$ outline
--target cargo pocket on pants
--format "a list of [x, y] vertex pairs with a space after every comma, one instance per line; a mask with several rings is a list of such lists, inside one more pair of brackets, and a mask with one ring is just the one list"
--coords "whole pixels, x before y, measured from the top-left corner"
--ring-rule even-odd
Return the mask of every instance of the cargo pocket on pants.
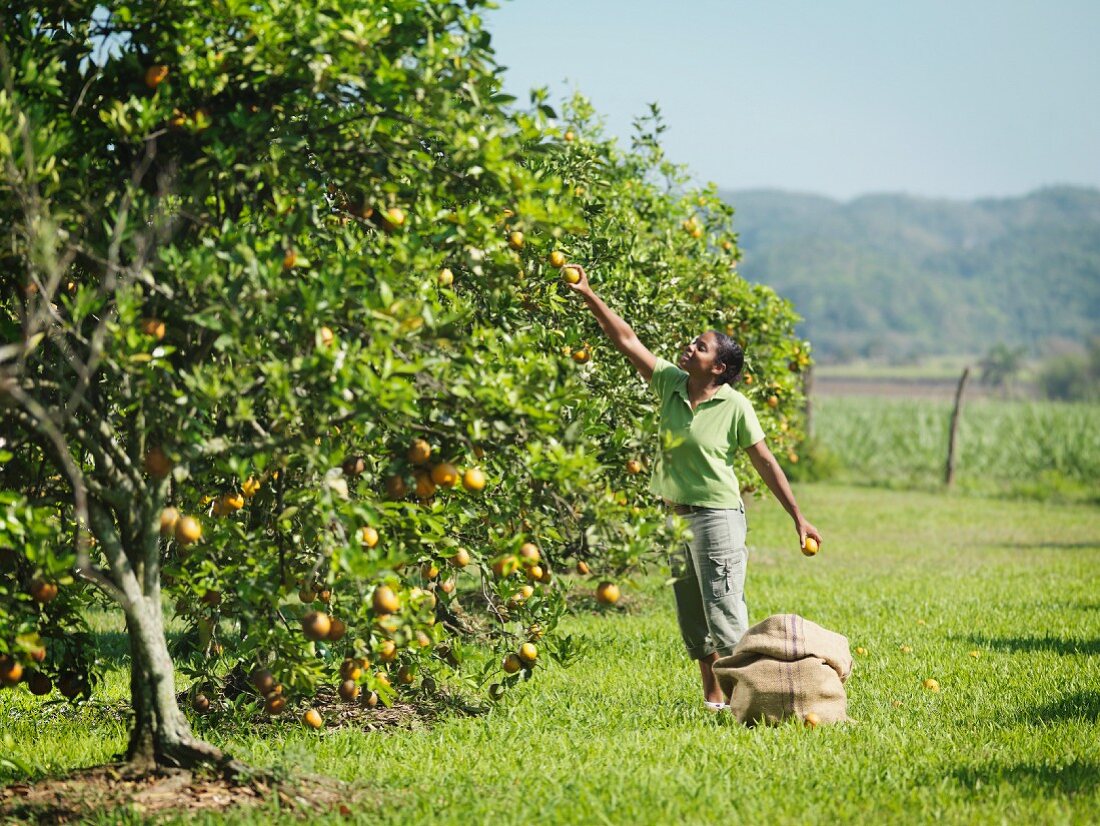
[[744, 556], [735, 552], [720, 557], [708, 559], [707, 596], [712, 600], [721, 600], [734, 595], [738, 592], [737, 585], [739, 578], [739, 569], [744, 563]]

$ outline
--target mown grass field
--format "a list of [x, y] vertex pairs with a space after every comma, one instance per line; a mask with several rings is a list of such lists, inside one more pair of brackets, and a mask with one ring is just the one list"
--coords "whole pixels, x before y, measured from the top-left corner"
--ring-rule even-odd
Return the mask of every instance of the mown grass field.
[[[959, 425], [955, 484], [960, 492], [1051, 500], [1100, 502], [1100, 405], [1013, 401], [990, 398], [965, 401]], [[819, 469], [833, 474], [836, 480], [906, 489], [936, 490], [943, 484], [952, 401], [862, 396], [815, 398], [815, 437], [829, 455]]]
[[[753, 619], [791, 610], [847, 635], [852, 645], [867, 647], [848, 684], [850, 713], [859, 724], [811, 731], [794, 725], [752, 730], [702, 711], [695, 667], [680, 651], [669, 593], [659, 572], [626, 587], [628, 609], [605, 616], [572, 616], [566, 630], [585, 641], [585, 655], [568, 669], [549, 664], [484, 717], [448, 717], [431, 727], [368, 733], [341, 729], [314, 734], [293, 723], [261, 735], [243, 727], [214, 737], [257, 766], [333, 775], [360, 789], [348, 820], [375, 823], [711, 823], [715, 822], [826, 823], [858, 815], [876, 822], [1095, 822], [1100, 801], [1100, 510], [1086, 506], [1004, 501], [818, 484], [798, 488], [803, 507], [827, 539], [821, 556], [807, 560], [798, 553], [789, 522], [772, 500], [751, 503], [749, 598]], [[100, 763], [125, 746], [125, 722], [99, 708], [43, 707], [23, 690], [0, 692], [0, 783]], [[115, 660], [103, 696], [113, 707], [126, 696], [126, 674]], [[279, 813], [272, 809], [227, 813], [227, 823], [270, 823]], [[104, 811], [99, 822], [138, 821], [138, 816]], [[939, 694], [921, 688], [926, 676], [940, 681]], [[331, 822], [333, 815], [318, 812], [306, 822]]]

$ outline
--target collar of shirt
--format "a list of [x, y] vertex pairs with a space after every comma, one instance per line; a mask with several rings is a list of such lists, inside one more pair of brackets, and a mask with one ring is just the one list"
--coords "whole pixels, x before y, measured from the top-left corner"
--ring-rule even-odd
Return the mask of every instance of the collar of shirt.
[[[708, 404], [716, 400], [731, 398], [734, 392], [729, 384], [724, 384], [719, 386], [717, 390], [712, 397], [699, 405]], [[679, 394], [690, 407], [691, 402], [688, 393], [688, 378], [685, 372], [683, 379], [675, 388], [675, 392]]]

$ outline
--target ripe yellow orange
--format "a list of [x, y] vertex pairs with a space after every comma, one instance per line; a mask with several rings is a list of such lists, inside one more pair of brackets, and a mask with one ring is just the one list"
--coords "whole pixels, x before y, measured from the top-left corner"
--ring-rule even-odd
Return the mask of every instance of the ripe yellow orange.
[[324, 724], [320, 713], [316, 708], [311, 708], [305, 712], [302, 719], [305, 725], [313, 729], [318, 730], [322, 728]]
[[558, 250], [555, 250], [550, 253], [549, 262], [552, 267], [559, 269], [565, 265], [567, 259], [564, 253]]
[[519, 553], [521, 564], [528, 567], [537, 564], [541, 559], [541, 554], [536, 544], [528, 542], [521, 546]]
[[259, 490], [262, 484], [251, 475], [242, 485], [242, 492], [243, 496], [249, 499], [253, 498]]
[[372, 605], [373, 609], [376, 614], [389, 614], [397, 612], [400, 608], [400, 603], [398, 597], [390, 587], [385, 585], [380, 585], [375, 590], [372, 599]]
[[398, 475], [391, 475], [385, 479], [384, 485], [387, 497], [394, 500], [398, 500], [404, 498], [407, 493], [407, 487], [404, 478]]
[[196, 519], [190, 516], [181, 516], [175, 524], [174, 533], [177, 542], [181, 545], [188, 545], [199, 541], [202, 536], [202, 530], [201, 526]]
[[327, 347], [331, 346], [335, 340], [335, 334], [332, 329], [326, 326], [321, 326], [318, 332], [319, 338], [322, 346]]
[[819, 546], [816, 540], [812, 536], [807, 536], [801, 549], [803, 554], [807, 556], [813, 556], [819, 551]]
[[319, 611], [311, 611], [302, 618], [301, 623], [304, 635], [309, 639], [315, 641], [319, 641], [325, 639], [330, 631], [332, 624], [328, 615]]
[[354, 702], [359, 695], [360, 689], [357, 683], [351, 679], [347, 679], [342, 682], [338, 689], [339, 696], [346, 702]]
[[439, 486], [449, 488], [454, 486], [458, 480], [458, 470], [453, 464], [446, 462], [441, 462], [433, 467], [431, 473], [431, 478], [434, 483]]
[[590, 573], [590, 569], [588, 565], [585, 561], [581, 560], [576, 563], [576, 569], [577, 573], [583, 575], [587, 575]]
[[470, 563], [470, 553], [464, 548], [458, 548], [455, 553], [450, 559], [451, 564], [459, 568], [464, 568]]
[[23, 679], [23, 669], [21, 664], [7, 655], [0, 655], [0, 684], [11, 687], [18, 684]]
[[226, 493], [221, 500], [224, 507], [228, 512], [240, 510], [245, 504], [243, 496], [238, 493]]
[[285, 252], [282, 264], [284, 270], [289, 270], [295, 267], [297, 260], [296, 250], [292, 249], [287, 249]]
[[414, 682], [415, 676], [411, 669], [405, 665], [401, 665], [398, 671], [397, 678], [399, 683], [406, 685], [410, 685]]
[[455, 590], [456, 584], [452, 578], [440, 583], [439, 587], [444, 593], [449, 594]]
[[357, 681], [362, 674], [360, 662], [351, 658], [347, 658], [341, 664], [339, 673], [343, 680]]
[[362, 456], [350, 456], [344, 460], [341, 466], [342, 473], [346, 476], [353, 477], [361, 475], [366, 470], [366, 463]]
[[620, 589], [614, 582], [604, 581], [598, 584], [596, 592], [597, 601], [605, 605], [611, 605], [616, 603], [620, 597]]
[[406, 215], [400, 208], [392, 207], [386, 211], [385, 216], [386, 224], [391, 228], [395, 228], [403, 226], [406, 220]]
[[161, 511], [161, 537], [168, 537], [176, 528], [176, 524], [179, 520], [179, 511], [172, 507], [168, 507]]
[[276, 685], [274, 677], [271, 671], [267, 669], [256, 668], [251, 674], [250, 679], [253, 685], [261, 695], [265, 696], [274, 690]]
[[517, 251], [523, 248], [524, 244], [524, 234], [520, 231], [516, 230], [509, 233], [508, 240], [508, 246], [512, 249]]
[[345, 636], [347, 629], [347, 624], [338, 618], [332, 618], [330, 621], [330, 628], [325, 637], [328, 641], [337, 642]]
[[397, 648], [394, 641], [388, 639], [382, 641], [378, 648], [378, 657], [381, 662], [388, 663], [393, 661], [397, 655]]
[[529, 584], [525, 584], [519, 589], [518, 594], [521, 598], [523, 600], [529, 599], [533, 595], [535, 590], [533, 586]]
[[573, 131], [569, 130], [564, 133], [563, 138], [566, 142], [573, 142], [575, 139], [575, 135]]
[[467, 491], [476, 492], [483, 490], [486, 484], [486, 478], [484, 472], [478, 468], [468, 468], [463, 475], [463, 486]]
[[579, 364], [583, 364], [588, 363], [591, 357], [590, 352], [587, 347], [583, 347], [572, 353], [572, 359]]
[[805, 726], [809, 728], [816, 728], [820, 723], [820, 717], [814, 712], [807, 712], [804, 716], [803, 721]]
[[143, 463], [145, 471], [154, 478], [158, 479], [162, 479], [168, 476], [172, 468], [172, 462], [160, 447], [152, 447], [146, 453]]
[[938, 692], [940, 688], [938, 681], [932, 678], [927, 678], [922, 682], [923, 687], [928, 690], [934, 692]]
[[[439, 567], [432, 561], [427, 561], [421, 567], [421, 573], [424, 579], [429, 580], [435, 580], [439, 575]], [[415, 591], [419, 591], [421, 589], [415, 589]]]
[[58, 594], [58, 586], [54, 583], [39, 579], [34, 579], [30, 585], [29, 592], [33, 599], [38, 602], [44, 604], [49, 602], [56, 598]]
[[789, 451], [787, 455], [788, 461], [793, 464], [796, 464], [799, 460], [799, 456], [793, 451]]
[[527, 566], [526, 575], [529, 581], [533, 582], [540, 581], [545, 573], [543, 569], [540, 565], [535, 564], [528, 567]]
[[269, 693], [265, 698], [265, 711], [269, 714], [278, 714], [283, 711], [286, 705], [286, 699], [281, 693]]
[[855, 653], [860, 656], [864, 656], [867, 654], [867, 650], [864, 646], [859, 646], [855, 648]]
[[562, 267], [562, 277], [565, 282], [569, 284], [576, 284], [580, 282], [581, 278], [581, 273], [579, 269], [572, 265]]
[[521, 645], [518, 654], [520, 659], [525, 663], [529, 665], [536, 661], [538, 654], [537, 647], [532, 643], [528, 642]]
[[317, 593], [312, 587], [304, 587], [298, 591], [298, 598], [302, 603], [307, 604], [314, 602], [317, 598]]
[[416, 483], [415, 492], [418, 499], [423, 500], [431, 499], [434, 495], [436, 491], [436, 485], [432, 480], [430, 474], [426, 472], [420, 472], [416, 474]]
[[636, 475], [642, 472], [642, 465], [640, 461], [636, 459], [631, 459], [626, 462], [626, 470], [629, 474]]
[[361, 695], [360, 701], [360, 705], [370, 708], [376, 707], [379, 701], [378, 693], [371, 691]]
[[423, 439], [418, 438], [413, 441], [408, 451], [407, 457], [409, 462], [415, 465], [422, 465], [428, 462], [431, 455], [431, 448], [428, 442]]
[[772, 395], [768, 397], [766, 402], [768, 406], [774, 409], [778, 407], [779, 401], [778, 397], [776, 395]]
[[513, 653], [509, 653], [502, 661], [502, 668], [506, 674], [513, 674], [518, 672], [522, 667], [522, 662], [517, 654]]
[[144, 318], [141, 323], [141, 329], [143, 334], [154, 338], [159, 341], [164, 338], [166, 331], [166, 326], [164, 321], [154, 318]]
[[492, 564], [492, 572], [499, 578], [503, 578], [511, 575], [518, 569], [520, 564], [518, 559], [513, 555], [504, 555], [496, 559]]
[[169, 68], [165, 65], [159, 64], [150, 66], [146, 70], [144, 76], [144, 82], [147, 87], [151, 89], [156, 89], [167, 77], [169, 73]]
[[448, 287], [452, 285], [454, 280], [454, 274], [450, 268], [443, 268], [438, 275], [438, 284], [443, 287]]
[[369, 548], [372, 548], [376, 546], [379, 540], [379, 535], [377, 530], [370, 526], [363, 526], [360, 531], [360, 538], [362, 543]]

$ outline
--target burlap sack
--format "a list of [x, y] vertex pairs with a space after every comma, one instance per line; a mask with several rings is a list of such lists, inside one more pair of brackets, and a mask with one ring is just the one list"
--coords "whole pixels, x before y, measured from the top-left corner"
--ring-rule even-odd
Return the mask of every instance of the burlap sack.
[[713, 669], [733, 713], [742, 724], [751, 725], [758, 722], [779, 723], [792, 715], [802, 720], [811, 711], [824, 723], [847, 721], [846, 696], [843, 684], [850, 674], [853, 664], [847, 639], [797, 615], [772, 615], [749, 629], [731, 654], [715, 661]]

